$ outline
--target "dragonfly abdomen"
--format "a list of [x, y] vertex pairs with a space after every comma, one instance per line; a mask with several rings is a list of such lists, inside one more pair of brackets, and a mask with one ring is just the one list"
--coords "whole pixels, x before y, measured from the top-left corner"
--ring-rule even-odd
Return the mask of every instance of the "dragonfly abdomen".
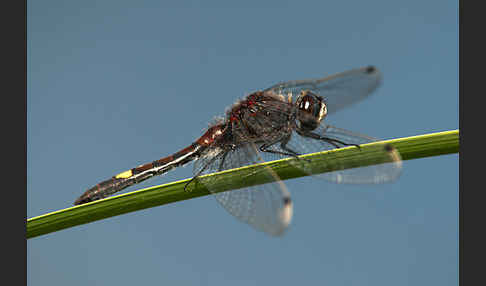
[[74, 202], [74, 205], [77, 205], [86, 203], [100, 199], [104, 198], [118, 191], [131, 185], [130, 180], [122, 178], [113, 177], [104, 181], [89, 189]]
[[186, 164], [194, 160], [199, 156], [202, 146], [197, 143], [194, 143], [189, 146], [172, 155], [131, 169], [118, 174], [109, 179], [104, 181], [89, 189], [74, 202], [74, 205], [78, 205], [105, 198], [132, 185], [139, 183], [156, 175], [161, 175], [175, 168]]

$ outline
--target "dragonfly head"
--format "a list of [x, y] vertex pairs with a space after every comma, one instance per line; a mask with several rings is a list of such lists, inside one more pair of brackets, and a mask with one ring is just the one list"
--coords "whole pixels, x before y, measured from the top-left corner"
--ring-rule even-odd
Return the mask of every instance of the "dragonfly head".
[[327, 108], [323, 98], [315, 93], [308, 90], [303, 90], [300, 94], [296, 101], [297, 111], [297, 118], [300, 129], [304, 131], [311, 131], [315, 129], [319, 126], [321, 122], [327, 114]]

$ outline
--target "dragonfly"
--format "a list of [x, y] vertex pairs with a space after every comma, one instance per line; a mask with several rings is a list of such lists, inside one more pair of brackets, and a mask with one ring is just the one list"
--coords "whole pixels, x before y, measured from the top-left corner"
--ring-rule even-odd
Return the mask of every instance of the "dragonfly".
[[[354, 69], [317, 79], [295, 80], [278, 83], [266, 89], [256, 91], [237, 101], [226, 111], [225, 115], [212, 121], [202, 136], [188, 146], [169, 156], [125, 171], [95, 185], [80, 196], [73, 204], [78, 205], [105, 198], [128, 187], [158, 175], [162, 175], [175, 168], [194, 162], [193, 177], [186, 187], [203, 175], [277, 159], [292, 157], [297, 159], [288, 161], [296, 168], [310, 174], [335, 183], [371, 184], [395, 181], [401, 173], [401, 158], [397, 150], [389, 144], [384, 144], [379, 150], [378, 154], [383, 157], [383, 164], [348, 169], [342, 168], [339, 158], [326, 160], [320, 163], [335, 167], [336, 171], [316, 175], [311, 172], [311, 159], [302, 159], [300, 155], [349, 146], [359, 148], [360, 144], [377, 141], [377, 139], [326, 124], [324, 119], [331, 114], [369, 97], [382, 82], [381, 72], [373, 65]], [[211, 179], [203, 180], [204, 185], [227, 211], [239, 220], [258, 230], [273, 236], [282, 236], [290, 225], [293, 214], [293, 205], [290, 192], [274, 171], [268, 167], [256, 168], [255, 173], [270, 179], [270, 183], [221, 192]]]

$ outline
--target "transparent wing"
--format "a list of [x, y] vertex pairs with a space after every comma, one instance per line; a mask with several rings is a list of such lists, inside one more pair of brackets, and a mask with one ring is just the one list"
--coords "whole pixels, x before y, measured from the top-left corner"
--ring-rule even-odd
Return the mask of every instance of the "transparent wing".
[[364, 99], [368, 96], [378, 87], [381, 82], [382, 76], [378, 69], [372, 66], [355, 69], [318, 79], [300, 80], [290, 81], [279, 83], [263, 91], [273, 91], [278, 94], [282, 94], [286, 95], [290, 93], [295, 96], [304, 90], [310, 90], [322, 96], [327, 104], [328, 113], [332, 113], [359, 101]]
[[[318, 163], [322, 166], [333, 166], [339, 170], [331, 172], [314, 175], [314, 176], [325, 179], [332, 182], [338, 183], [361, 184], [372, 184], [390, 182], [395, 180], [400, 176], [402, 167], [402, 161], [399, 152], [390, 145], [384, 144], [376, 147], [374, 154], [387, 163], [347, 169], [340, 169], [344, 168], [343, 161], [339, 154], [332, 154], [324, 161]], [[364, 135], [359, 134], [329, 125], [322, 125], [314, 131], [316, 133], [327, 138], [335, 139], [350, 144], [362, 144], [377, 141], [377, 139]], [[337, 148], [325, 141], [301, 136], [294, 132], [287, 146], [301, 154], [304, 154], [328, 150]], [[292, 164], [305, 172], [310, 173], [312, 172], [309, 162], [304, 160], [299, 160]]]
[[[235, 190], [223, 192], [219, 192], [215, 187], [219, 184], [210, 179], [203, 182], [208, 189], [212, 192], [217, 200], [228, 212], [241, 221], [246, 223], [258, 230], [274, 236], [279, 236], [284, 234], [291, 221], [293, 208], [289, 193], [282, 181], [278, 181], [261, 185]], [[200, 173], [204, 174], [229, 169], [262, 162], [254, 145], [249, 144], [227, 152], [215, 152], [202, 157], [194, 163], [194, 175]], [[263, 167], [255, 172], [276, 178], [276, 174], [269, 168]]]

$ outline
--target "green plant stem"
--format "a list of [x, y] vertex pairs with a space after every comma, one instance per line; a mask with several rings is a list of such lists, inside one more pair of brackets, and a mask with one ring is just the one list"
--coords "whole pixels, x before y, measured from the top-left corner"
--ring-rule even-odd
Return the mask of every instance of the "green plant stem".
[[[190, 192], [184, 191], [184, 187], [189, 179], [165, 184], [111, 197], [86, 204], [68, 208], [27, 219], [27, 238], [31, 238], [79, 225], [135, 211], [211, 194], [202, 184], [196, 184]], [[318, 163], [339, 157], [341, 163], [348, 168], [382, 163], [376, 150], [385, 143], [389, 143], [398, 150], [403, 160], [407, 160], [455, 153], [459, 153], [459, 130], [447, 131], [364, 144], [360, 148], [352, 147], [342, 148], [305, 155], [304, 157], [310, 159], [317, 173], [334, 171], [333, 166], [328, 164], [323, 167]], [[282, 180], [300, 177], [308, 175], [287, 162], [296, 158], [288, 158], [280, 160], [234, 169], [203, 176], [201, 180], [206, 179], [203, 177], [215, 176], [220, 185], [218, 191], [224, 191], [270, 182], [267, 176], [254, 175], [254, 171], [264, 165], [271, 167]]]

